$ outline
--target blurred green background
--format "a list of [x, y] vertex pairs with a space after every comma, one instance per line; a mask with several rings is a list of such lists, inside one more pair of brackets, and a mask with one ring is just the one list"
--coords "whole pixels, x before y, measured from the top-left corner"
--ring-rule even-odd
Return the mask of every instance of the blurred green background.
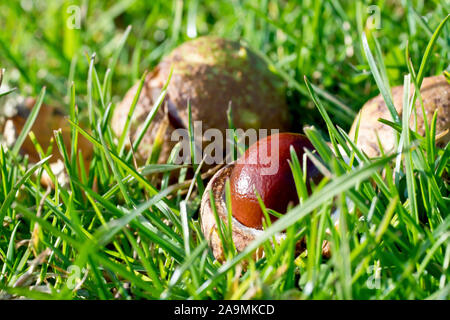
[[[86, 90], [88, 62], [87, 56], [96, 53], [96, 68], [101, 82], [108, 67], [117, 62], [113, 77], [111, 92], [112, 102], [119, 102], [129, 87], [147, 70], [151, 70], [172, 48], [191, 38], [209, 34], [243, 41], [267, 57], [289, 85], [288, 98], [297, 131], [305, 124], [323, 124], [318, 112], [303, 112], [314, 108], [303, 81], [304, 74], [319, 88], [329, 111], [338, 125], [348, 130], [357, 110], [371, 97], [379, 93], [367, 66], [360, 39], [363, 31], [379, 39], [391, 86], [401, 84], [403, 75], [407, 73], [404, 51], [408, 41], [413, 62], [417, 69], [432, 32], [449, 12], [450, 0], [359, 1], [329, 0], [318, 1], [282, 0], [181, 0], [121, 1], [15, 0], [0, 2], [0, 67], [6, 69], [4, 84], [10, 87], [17, 87], [20, 94], [26, 96], [36, 96], [44, 85], [47, 89], [46, 102], [67, 107], [69, 82], [72, 78], [76, 85], [78, 104], [82, 111], [86, 106]], [[425, 75], [437, 74], [448, 68], [450, 24], [446, 24]], [[123, 48], [118, 51], [128, 25], [133, 26]]]

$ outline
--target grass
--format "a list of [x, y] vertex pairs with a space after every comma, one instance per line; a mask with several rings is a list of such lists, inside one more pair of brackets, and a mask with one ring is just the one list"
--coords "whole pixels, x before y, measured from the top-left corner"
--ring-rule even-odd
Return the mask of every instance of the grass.
[[[23, 134], [10, 151], [0, 147], [0, 294], [4, 299], [19, 296], [40, 299], [447, 299], [450, 295], [449, 145], [439, 149], [434, 142], [435, 123], [427, 123], [425, 137], [421, 138], [405, 125], [415, 113], [413, 102], [421, 95], [404, 96], [405, 111], [400, 118], [392, 107], [389, 88], [403, 84], [407, 93], [420, 86], [423, 77], [448, 71], [449, 5], [444, 1], [403, 1], [403, 5], [388, 1], [236, 1], [123, 1], [82, 2], [81, 30], [67, 28], [68, 8], [72, 1], [4, 2], [0, 3], [0, 68], [5, 68], [0, 100], [17, 94], [39, 96]], [[116, 139], [108, 125], [112, 111], [128, 89], [157, 64], [160, 58], [192, 35], [212, 34], [241, 39], [257, 50], [289, 84], [288, 101], [297, 131], [304, 131], [319, 153], [306, 155], [317, 163], [325, 177], [309, 195], [305, 191], [303, 165], [306, 160], [293, 157], [291, 164], [301, 202], [273, 224], [269, 222], [263, 235], [238, 254], [228, 239], [229, 225], [224, 222], [221, 234], [226, 250], [226, 261], [222, 264], [215, 260], [201, 231], [198, 216], [199, 200], [205, 188], [198, 169], [192, 181], [186, 181], [186, 167], [181, 168], [178, 185], [170, 185], [169, 173], [181, 167], [172, 164], [135, 167], [130, 153], [124, 147], [126, 132]], [[54, 177], [55, 190], [46, 191], [35, 176], [50, 171], [48, 150], [41, 150], [41, 161], [32, 165], [18, 152], [43, 101], [61, 106], [70, 117], [72, 146], [67, 151], [59, 131], [54, 138], [70, 179], [68, 186], [60, 186]], [[398, 132], [398, 152], [369, 160], [346, 134], [359, 108], [371, 97], [382, 93], [393, 118], [386, 122]], [[83, 168], [82, 156], [75, 153], [80, 135], [88, 139], [94, 147], [94, 158], [89, 168]], [[380, 8], [381, 29], [370, 29], [365, 25], [370, 4]], [[295, 257], [293, 251], [296, 239], [307, 238], [307, 252]], [[281, 230], [287, 230], [287, 240], [271, 247], [270, 240]], [[328, 239], [333, 255], [325, 260], [320, 253], [323, 239]], [[265, 257], [257, 262], [249, 257], [261, 245], [266, 249]], [[157, 175], [163, 178], [165, 188], [158, 189], [151, 179]], [[339, 226], [334, 228], [334, 212], [338, 212]], [[146, 128], [153, 119], [153, 112], [146, 120]], [[152, 110], [162, 102], [164, 91]]]

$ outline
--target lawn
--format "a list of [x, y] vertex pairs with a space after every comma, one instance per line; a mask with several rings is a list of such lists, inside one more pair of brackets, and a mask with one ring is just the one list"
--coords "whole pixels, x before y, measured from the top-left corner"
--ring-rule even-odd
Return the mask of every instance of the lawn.
[[[33, 107], [15, 143], [0, 146], [0, 299], [27, 298], [40, 299], [450, 299], [450, 146], [435, 144], [436, 119], [427, 124], [423, 138], [408, 128], [409, 117], [415, 117], [416, 107], [387, 122], [397, 134], [399, 149], [369, 159], [347, 134], [361, 107], [370, 99], [381, 94], [390, 108], [390, 88], [401, 85], [410, 93], [427, 77], [444, 74], [449, 82], [450, 2], [446, 0], [362, 1], [328, 0], [190, 0], [114, 1], [26, 0], [0, 2], [0, 71], [0, 115], [10, 105], [27, 97], [34, 97]], [[137, 164], [125, 146], [127, 130], [118, 138], [111, 128], [111, 115], [126, 93], [178, 45], [206, 34], [239, 41], [255, 51], [287, 85], [286, 96], [293, 131], [305, 134], [318, 152], [312, 156], [324, 177], [275, 223], [268, 222], [262, 235], [239, 253], [226, 238], [224, 258], [217, 261], [201, 229], [200, 202], [211, 175], [190, 166], [157, 163], [152, 155], [144, 164]], [[67, 149], [62, 131], [54, 132], [54, 150], [45, 150], [35, 139], [41, 132], [30, 130], [46, 104], [68, 116], [63, 119], [71, 145]], [[60, 155], [69, 181], [61, 183], [50, 164], [52, 152]], [[84, 141], [93, 147], [92, 160], [86, 164], [76, 146]], [[292, 170], [299, 189], [303, 183], [301, 161], [292, 160]], [[35, 161], [20, 150], [29, 142], [39, 155]], [[298, 254], [294, 251], [297, 240], [306, 238], [306, 250]], [[332, 256], [321, 256], [322, 240], [328, 240]], [[422, 98], [418, 93], [403, 98], [404, 106]], [[40, 181], [44, 174], [52, 180], [53, 188], [46, 188]], [[285, 231], [286, 240], [272, 243], [272, 238]], [[264, 247], [264, 258], [254, 259], [254, 251]], [[224, 232], [230, 232], [228, 225], [223, 224]], [[43, 129], [51, 122], [42, 122]]]

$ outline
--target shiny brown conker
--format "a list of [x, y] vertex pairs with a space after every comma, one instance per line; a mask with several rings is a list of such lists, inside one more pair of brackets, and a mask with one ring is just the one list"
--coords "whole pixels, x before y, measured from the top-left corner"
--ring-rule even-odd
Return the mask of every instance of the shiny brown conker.
[[[314, 151], [314, 147], [305, 135], [292, 133], [282, 133], [269, 136], [260, 140], [254, 144], [237, 160], [230, 177], [232, 214], [239, 222], [248, 227], [261, 230], [264, 216], [256, 194], [260, 196], [266, 208], [274, 210], [280, 213], [285, 213], [290, 203], [297, 204], [299, 200], [292, 172], [289, 163], [291, 158], [290, 149], [292, 145], [301, 163], [303, 158], [304, 148]], [[307, 164], [307, 178], [315, 180], [320, 178], [320, 172], [308, 159]], [[269, 215], [272, 221], [276, 220], [275, 216]]]

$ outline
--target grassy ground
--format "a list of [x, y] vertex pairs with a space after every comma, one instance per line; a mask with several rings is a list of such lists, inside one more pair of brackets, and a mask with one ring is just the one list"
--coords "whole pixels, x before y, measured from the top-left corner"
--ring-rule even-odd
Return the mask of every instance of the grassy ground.
[[[90, 118], [91, 140], [95, 147], [95, 156], [87, 175], [77, 173], [78, 157], [59, 143], [71, 181], [68, 187], [45, 192], [35, 174], [50, 170], [44, 160], [32, 167], [17, 153], [21, 140], [10, 150], [0, 149], [0, 294], [7, 299], [18, 295], [35, 298], [86, 299], [180, 298], [211, 299], [292, 298], [317, 299], [448, 299], [450, 294], [450, 232], [448, 171], [450, 154], [448, 144], [444, 150], [436, 148], [428, 131], [426, 139], [418, 140], [398, 122], [406, 150], [415, 142], [413, 150], [373, 160], [366, 159], [350, 142], [345, 134], [359, 109], [366, 101], [387, 87], [403, 84], [405, 74], [420, 83], [423, 76], [441, 74], [449, 65], [450, 24], [442, 23], [450, 11], [449, 1], [277, 1], [273, 0], [233, 1], [83, 1], [3, 1], [0, 5], [0, 68], [6, 68], [0, 94], [13, 87], [24, 96], [40, 96], [33, 112], [39, 111], [41, 101], [62, 107], [74, 123]], [[241, 254], [229, 250], [224, 265], [215, 261], [201, 232], [197, 216], [200, 193], [195, 190], [188, 199], [183, 193], [170, 196], [150, 183], [132, 163], [121, 160], [108, 126], [96, 126], [95, 120], [107, 121], [109, 102], [114, 107], [131, 85], [173, 48], [193, 36], [211, 34], [243, 40], [266, 57], [289, 85], [288, 99], [297, 132], [306, 124], [314, 126], [304, 131], [316, 146], [325, 164], [325, 178], [308, 198], [267, 229], [266, 234]], [[343, 146], [354, 167], [332, 154], [325, 141]], [[295, 257], [292, 250], [296, 239], [307, 236], [308, 253]], [[325, 236], [329, 239], [333, 255], [327, 261], [320, 256], [320, 245]], [[274, 233], [287, 229], [288, 240], [272, 248], [269, 241]], [[262, 245], [267, 249], [265, 258], [255, 262], [248, 258], [254, 249]], [[339, 229], [332, 228], [331, 212], [337, 207], [341, 213]], [[73, 13], [80, 9], [80, 29], [68, 28], [66, 23], [75, 23]], [[147, 169], [156, 171], [164, 169], [151, 164]], [[84, 134], [74, 126], [73, 134]], [[331, 226], [331, 235], [324, 234]]]

